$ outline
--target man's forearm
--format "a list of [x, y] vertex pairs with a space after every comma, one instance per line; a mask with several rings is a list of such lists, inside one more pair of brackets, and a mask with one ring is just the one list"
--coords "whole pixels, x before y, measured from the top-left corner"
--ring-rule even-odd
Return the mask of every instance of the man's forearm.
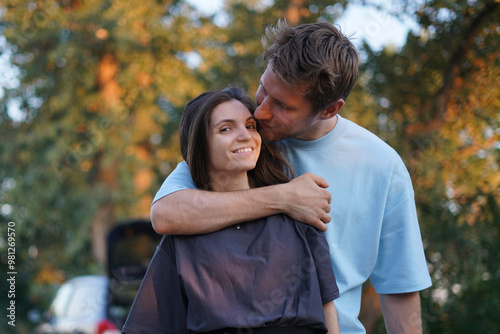
[[151, 218], [154, 229], [161, 234], [199, 234], [213, 232], [234, 224], [275, 214], [280, 213], [279, 188], [264, 187], [255, 189], [232, 192], [214, 192], [191, 189], [181, 190], [164, 197], [155, 202], [152, 207]]
[[337, 312], [333, 301], [330, 302], [323, 305], [323, 306], [325, 321], [326, 326], [328, 330], [328, 334], [338, 334], [340, 333]]
[[296, 220], [310, 225], [322, 231], [326, 230], [326, 223], [331, 222], [330, 210], [331, 194], [325, 189], [329, 186], [324, 179], [309, 172], [296, 178], [288, 183], [253, 189], [233, 192], [216, 192], [188, 189], [175, 192], [160, 199], [153, 204], [151, 214], [151, 220], [156, 231], [161, 234], [199, 234], [213, 232], [234, 224], [281, 213], [287, 214]]
[[412, 293], [396, 294], [389, 294], [379, 295], [380, 303], [384, 317], [386, 328], [388, 334], [398, 334], [402, 333], [421, 334], [422, 332], [421, 310], [419, 292], [410, 292]]

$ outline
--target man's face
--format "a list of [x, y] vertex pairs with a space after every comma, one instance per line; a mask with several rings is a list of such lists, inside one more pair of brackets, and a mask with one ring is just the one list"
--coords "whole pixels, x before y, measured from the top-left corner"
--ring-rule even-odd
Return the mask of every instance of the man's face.
[[300, 88], [290, 86], [283, 82], [277, 74], [273, 72], [269, 64], [261, 78], [259, 87], [256, 94], [256, 102], [258, 106], [254, 113], [255, 118], [259, 121], [261, 134], [264, 139], [272, 141], [276, 141], [292, 137], [304, 140], [311, 140], [316, 139], [317, 125], [321, 112], [314, 116], [311, 103], [306, 100], [303, 92]]

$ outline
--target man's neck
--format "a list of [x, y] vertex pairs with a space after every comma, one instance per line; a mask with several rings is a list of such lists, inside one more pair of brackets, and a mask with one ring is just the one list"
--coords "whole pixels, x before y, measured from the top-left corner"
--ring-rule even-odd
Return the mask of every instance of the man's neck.
[[310, 141], [318, 139], [326, 135], [332, 131], [335, 127], [337, 123], [338, 119], [337, 114], [331, 118], [319, 120], [307, 131], [294, 138], [305, 141]]

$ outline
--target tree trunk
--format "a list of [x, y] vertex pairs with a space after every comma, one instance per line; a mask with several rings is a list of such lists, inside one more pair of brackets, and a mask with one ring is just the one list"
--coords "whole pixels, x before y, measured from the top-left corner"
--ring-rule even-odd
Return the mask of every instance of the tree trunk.
[[[98, 66], [96, 80], [102, 99], [101, 103], [95, 108], [102, 113], [107, 113], [120, 102], [121, 93], [120, 88], [116, 80], [116, 76], [118, 69], [118, 64], [115, 57], [111, 53], [107, 53], [102, 56]], [[115, 224], [114, 205], [112, 201], [107, 200], [98, 210], [92, 223], [91, 230], [91, 241], [92, 255], [100, 267], [104, 269], [107, 264], [107, 236], [111, 228]], [[117, 173], [117, 162], [114, 163], [107, 167], [103, 167], [103, 160], [106, 153], [102, 147], [97, 153], [94, 161], [98, 182], [105, 184], [110, 192], [117, 191], [118, 186]]]
[[92, 222], [91, 231], [91, 241], [92, 255], [95, 260], [102, 269], [106, 268], [107, 262], [107, 236], [111, 228], [114, 224], [115, 219], [114, 214], [114, 207], [111, 202], [107, 202], [98, 210], [96, 216]]

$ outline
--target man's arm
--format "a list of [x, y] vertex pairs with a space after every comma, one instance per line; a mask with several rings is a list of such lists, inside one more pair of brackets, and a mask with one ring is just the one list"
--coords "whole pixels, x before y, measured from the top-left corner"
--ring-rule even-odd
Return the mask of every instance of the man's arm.
[[381, 307], [383, 314], [387, 332], [389, 334], [396, 333], [401, 334], [406, 333], [417, 334], [421, 334], [422, 332], [421, 310], [419, 292], [415, 292], [399, 294], [380, 294], [379, 297]]
[[339, 334], [340, 332], [337, 313], [336, 310], [333, 300], [331, 302], [324, 304], [323, 307], [325, 319], [326, 326], [328, 330], [328, 334]]
[[187, 189], [177, 191], [158, 200], [152, 205], [151, 218], [154, 229], [161, 234], [196, 234], [213, 232], [234, 224], [279, 213], [285, 213], [297, 220], [306, 223], [323, 231], [327, 229], [325, 224], [331, 221], [330, 210], [331, 194], [325, 189], [329, 186], [323, 178], [312, 174], [307, 173], [287, 183], [273, 186], [233, 192], [216, 192]]

